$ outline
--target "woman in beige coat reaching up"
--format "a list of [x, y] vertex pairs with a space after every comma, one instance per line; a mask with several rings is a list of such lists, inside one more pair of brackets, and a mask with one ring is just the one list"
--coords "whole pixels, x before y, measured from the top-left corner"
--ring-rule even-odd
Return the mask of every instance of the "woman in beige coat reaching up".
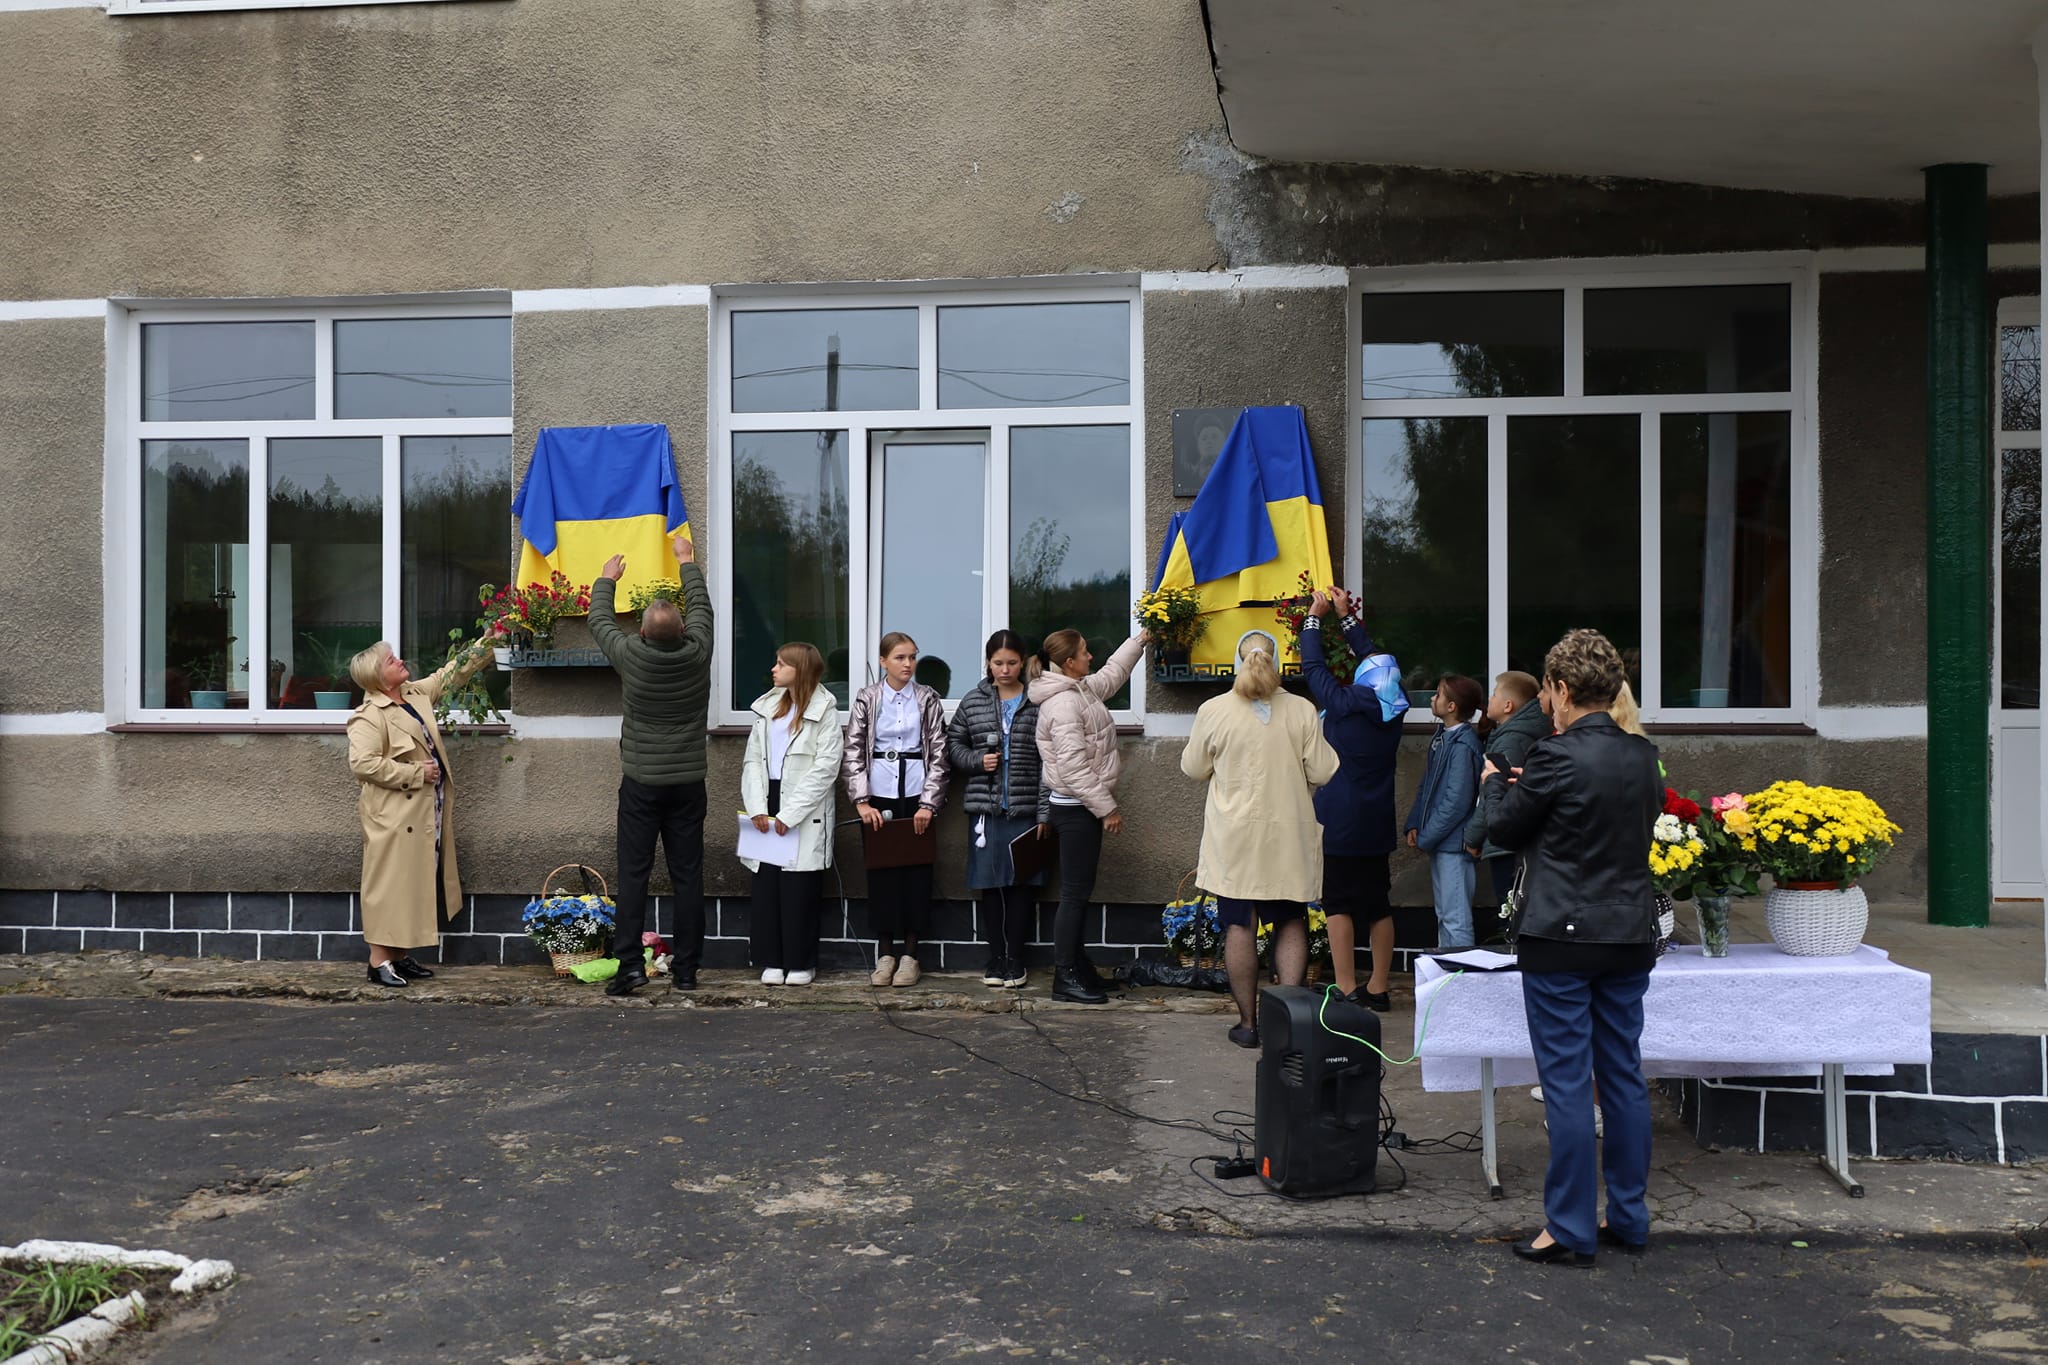
[[1313, 790], [1331, 780], [1338, 768], [1338, 755], [1323, 736], [1314, 704], [1281, 691], [1273, 637], [1252, 631], [1239, 642], [1234, 690], [1202, 705], [1181, 758], [1185, 774], [1209, 782], [1196, 880], [1200, 888], [1216, 896], [1225, 933], [1225, 964], [1240, 1020], [1229, 1032], [1230, 1041], [1246, 1048], [1257, 1047], [1257, 926], [1262, 918], [1274, 925], [1274, 962], [1282, 985], [1301, 985], [1307, 965], [1306, 903], [1321, 895], [1323, 842], [1313, 803]]

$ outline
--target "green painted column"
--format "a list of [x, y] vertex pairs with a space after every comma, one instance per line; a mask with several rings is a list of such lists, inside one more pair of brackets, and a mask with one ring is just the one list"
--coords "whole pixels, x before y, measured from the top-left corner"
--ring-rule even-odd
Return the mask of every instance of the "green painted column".
[[1992, 896], [1990, 731], [1993, 592], [1993, 485], [1990, 444], [1990, 321], [1987, 298], [1987, 178], [1983, 164], [1945, 164], [1926, 168], [1927, 408], [1927, 615], [1929, 922], [1943, 925], [1986, 926]]

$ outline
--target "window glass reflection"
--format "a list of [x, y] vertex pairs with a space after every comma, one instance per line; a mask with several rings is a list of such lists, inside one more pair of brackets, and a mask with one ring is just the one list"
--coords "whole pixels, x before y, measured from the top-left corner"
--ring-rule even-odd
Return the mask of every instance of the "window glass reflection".
[[2009, 710], [2035, 710], [2040, 706], [2041, 542], [2043, 525], [2041, 449], [2008, 449], [2001, 452], [2000, 705]]
[[310, 320], [281, 322], [151, 323], [142, 327], [142, 413], [144, 421], [309, 420], [315, 416], [314, 325]]
[[[907, 632], [920, 647], [916, 679], [950, 700], [964, 695], [979, 680], [984, 615], [985, 555], [982, 512], [986, 499], [986, 446], [979, 442], [920, 443], [883, 440], [878, 466], [881, 477], [880, 521], [875, 531], [881, 548], [880, 632]], [[863, 643], [872, 661], [879, 638]]]
[[1561, 395], [1564, 369], [1563, 293], [1555, 291], [1368, 293], [1362, 299], [1363, 396], [1368, 399], [1519, 397]]
[[511, 412], [511, 320], [506, 317], [472, 318], [341, 320], [334, 324], [334, 410], [336, 418], [455, 418], [509, 416]]
[[916, 309], [833, 309], [737, 311], [731, 318], [733, 357], [732, 407], [735, 412], [789, 412], [916, 409], [919, 405], [918, 328]]
[[2040, 405], [2041, 393], [2040, 350], [2041, 328], [2036, 325], [2000, 328], [2000, 428], [2010, 432], [2040, 431]]
[[[465, 436], [461, 437], [405, 437], [401, 443], [401, 651], [421, 676], [443, 665], [453, 630], [466, 641], [475, 635], [479, 585], [505, 583], [512, 560], [512, 534], [508, 509], [512, 494], [510, 436]], [[509, 705], [509, 674], [490, 668], [479, 675], [500, 709]]]
[[1399, 660], [1410, 692], [1426, 696], [1444, 673], [1461, 673], [1480, 678], [1488, 666], [1488, 546], [1486, 538], [1486, 418], [1370, 419], [1363, 423], [1362, 555], [1359, 586], [1376, 643]]
[[1656, 288], [1589, 289], [1584, 294], [1585, 390], [1587, 394], [1641, 394], [1781, 392], [1790, 390], [1790, 290], [1787, 284]]
[[1509, 418], [1505, 498], [1508, 509], [1508, 667], [1542, 677], [1545, 654], [1567, 630], [1585, 627], [1599, 630], [1621, 651], [1638, 698], [1641, 694], [1640, 421], [1632, 415]]
[[[382, 440], [376, 436], [273, 439], [268, 446], [270, 704], [290, 709], [346, 709], [362, 699], [347, 675], [349, 658], [382, 637]], [[432, 670], [412, 658], [416, 676]]]
[[731, 697], [741, 709], [767, 689], [776, 648], [789, 641], [806, 641], [818, 647], [826, 662], [825, 680], [843, 708], [850, 702], [851, 665], [848, 637], [848, 453], [846, 432], [741, 432], [733, 435], [732, 498], [733, 550]]
[[247, 442], [242, 440], [143, 441], [142, 592], [142, 705], [151, 708], [247, 709], [248, 701], [248, 564], [249, 462]]
[[1786, 412], [1737, 414], [1673, 414], [1661, 419], [1661, 704], [1664, 709], [1791, 706], [1791, 485], [1790, 415]]
[[938, 309], [938, 395], [941, 408], [972, 408], [1124, 405], [1130, 401], [1130, 315], [1128, 302], [1110, 302], [960, 306]]
[[[1131, 628], [1130, 537], [1130, 446], [1128, 426], [1012, 427], [1010, 438], [1009, 627], [1035, 644], [1054, 629], [1073, 628], [1081, 631], [1095, 653], [1104, 658], [1128, 637]], [[1129, 684], [1107, 702], [1113, 709], [1129, 706]]]

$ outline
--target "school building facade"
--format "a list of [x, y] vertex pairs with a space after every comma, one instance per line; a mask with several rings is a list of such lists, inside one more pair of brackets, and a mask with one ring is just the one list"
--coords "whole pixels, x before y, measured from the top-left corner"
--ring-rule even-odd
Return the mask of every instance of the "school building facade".
[[[1562, 628], [1597, 624], [1627, 650], [1674, 785], [1717, 794], [1789, 777], [1867, 790], [1906, 831], [1869, 894], [1979, 923], [1994, 899], [2041, 896], [2040, 234], [2041, 0], [1954, 6], [1741, 0], [1679, 15], [1613, 0], [1563, 13], [1496, 0], [1318, 6], [1245, 0], [941, 4], [926, 0], [387, 0], [0, 0], [0, 49], [12, 54], [0, 155], [0, 457], [17, 594], [0, 621], [0, 952], [95, 948], [360, 960], [352, 900], [361, 843], [333, 679], [347, 652], [381, 638], [430, 667], [515, 557], [510, 499], [541, 426], [665, 422], [718, 611], [711, 811], [736, 807], [744, 717], [781, 639], [810, 638], [857, 687], [883, 630], [910, 630], [955, 698], [973, 684], [987, 631], [1079, 625], [1107, 653], [1189, 488], [1174, 479], [1203, 415], [1283, 402], [1304, 409], [1339, 571], [1421, 691], [1440, 673], [1531, 669]], [[496, 675], [512, 726], [458, 744], [465, 910], [444, 953], [454, 961], [530, 961], [516, 911], [555, 864], [611, 866], [619, 717], [614, 675], [588, 666]], [[1219, 686], [1136, 679], [1123, 697], [1126, 831], [1104, 854], [1097, 941], [1135, 952], [1194, 862], [1203, 793], [1177, 767], [1194, 709]], [[727, 822], [706, 829], [714, 964], [743, 960], [746, 882]], [[979, 966], [958, 811], [942, 816], [942, 965]], [[858, 845], [843, 831], [844, 896], [827, 962], [858, 955]], [[1427, 904], [1426, 867], [1398, 862], [1397, 901]], [[1413, 792], [1427, 739], [1419, 724], [1402, 757], [1401, 791]]]

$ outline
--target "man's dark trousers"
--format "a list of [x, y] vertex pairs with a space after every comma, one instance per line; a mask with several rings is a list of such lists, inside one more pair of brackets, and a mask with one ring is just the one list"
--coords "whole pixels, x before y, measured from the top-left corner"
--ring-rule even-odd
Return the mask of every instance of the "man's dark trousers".
[[613, 952], [625, 967], [642, 963], [642, 936], [647, 927], [647, 895], [657, 836], [661, 843], [675, 893], [676, 908], [669, 939], [674, 952], [671, 973], [694, 975], [701, 961], [704, 932], [703, 897], [703, 829], [707, 798], [703, 781], [652, 787], [623, 776], [619, 790], [617, 820], [617, 860], [620, 878]]

